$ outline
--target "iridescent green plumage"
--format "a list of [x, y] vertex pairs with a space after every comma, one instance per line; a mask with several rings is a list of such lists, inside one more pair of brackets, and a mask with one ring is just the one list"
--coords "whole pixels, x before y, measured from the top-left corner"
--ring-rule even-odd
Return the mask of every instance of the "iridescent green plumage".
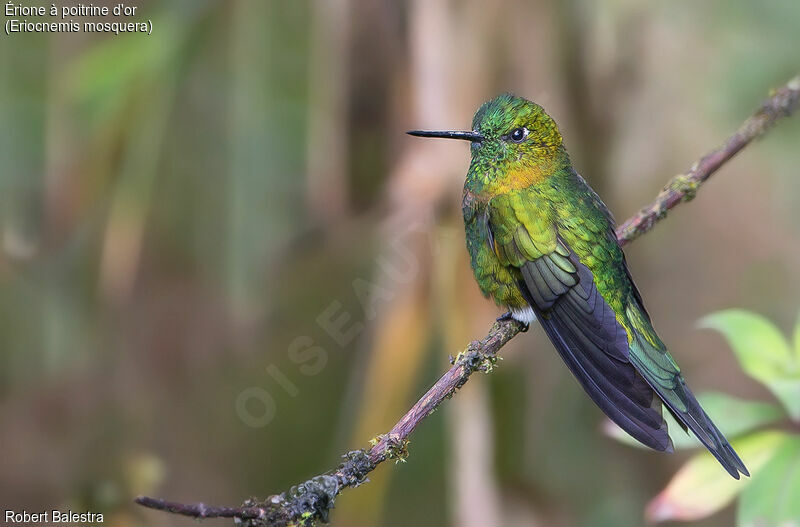
[[537, 318], [565, 362], [593, 400], [617, 424], [641, 442], [657, 450], [671, 450], [671, 444], [661, 412], [662, 401], [683, 427], [691, 429], [734, 478], [747, 473], [745, 466], [687, 388], [680, 370], [653, 328], [631, 277], [613, 229], [613, 221], [605, 205], [573, 168], [555, 122], [537, 104], [511, 95], [502, 95], [484, 104], [475, 115], [472, 132], [410, 132], [415, 135], [466, 139], [472, 141], [472, 157], [464, 189], [463, 210], [469, 254], [476, 279], [483, 293], [511, 310], [512, 316], [528, 324]]

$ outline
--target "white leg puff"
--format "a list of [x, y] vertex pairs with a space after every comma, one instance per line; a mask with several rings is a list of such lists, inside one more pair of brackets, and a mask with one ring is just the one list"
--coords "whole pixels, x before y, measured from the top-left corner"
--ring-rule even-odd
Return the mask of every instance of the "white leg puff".
[[529, 305], [523, 309], [511, 308], [512, 317], [516, 320], [525, 324], [529, 325], [536, 321], [536, 317], [533, 310]]

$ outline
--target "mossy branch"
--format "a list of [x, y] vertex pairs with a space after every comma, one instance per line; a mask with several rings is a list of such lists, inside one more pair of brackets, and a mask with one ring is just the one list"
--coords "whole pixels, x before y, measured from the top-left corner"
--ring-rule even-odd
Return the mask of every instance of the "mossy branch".
[[[408, 455], [409, 437], [419, 424], [443, 402], [463, 386], [475, 371], [490, 372], [495, 364], [499, 350], [525, 328], [515, 320], [503, 320], [495, 323], [483, 339], [471, 343], [451, 361], [453, 365], [398, 422], [389, 432], [372, 438], [370, 448], [347, 453], [338, 467], [329, 472], [310, 479], [281, 494], [271, 496], [262, 501], [250, 499], [240, 507], [214, 507], [201, 504], [181, 504], [148, 497], [138, 497], [135, 502], [149, 508], [197, 518], [233, 517], [237, 524], [247, 527], [310, 527], [319, 521], [326, 522], [338, 494], [345, 488], [358, 486], [367, 481], [367, 475], [381, 463], [389, 459], [404, 461]], [[620, 244], [624, 245], [647, 232], [675, 206], [694, 197], [702, 184], [725, 163], [752, 141], [761, 136], [780, 118], [791, 115], [798, 105], [800, 98], [800, 74], [771, 94], [751, 117], [718, 148], [705, 155], [685, 173], [672, 178], [654, 200], [617, 228], [616, 233]]]

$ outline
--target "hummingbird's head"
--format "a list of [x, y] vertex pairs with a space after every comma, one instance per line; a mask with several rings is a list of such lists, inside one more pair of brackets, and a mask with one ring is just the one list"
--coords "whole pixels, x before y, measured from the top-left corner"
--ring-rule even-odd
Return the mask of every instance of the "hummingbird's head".
[[472, 129], [484, 139], [473, 144], [478, 147], [489, 146], [491, 150], [503, 150], [513, 155], [525, 157], [534, 154], [538, 150], [559, 148], [562, 144], [562, 139], [555, 121], [536, 103], [511, 94], [503, 94], [481, 105], [475, 115], [472, 124]]
[[563, 141], [555, 121], [536, 103], [511, 94], [503, 94], [481, 105], [474, 117], [471, 131], [409, 131], [409, 135], [470, 140], [472, 161], [468, 178], [474, 178], [482, 187], [499, 192], [503, 189], [527, 186], [541, 180], [561, 162], [569, 162], [563, 146]]

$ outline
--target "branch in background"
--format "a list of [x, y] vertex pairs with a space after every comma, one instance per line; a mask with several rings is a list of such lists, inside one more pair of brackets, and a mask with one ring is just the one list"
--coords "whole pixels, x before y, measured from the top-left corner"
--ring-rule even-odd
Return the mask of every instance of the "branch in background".
[[673, 177], [662, 190], [653, 202], [643, 208], [617, 228], [616, 233], [620, 243], [624, 245], [650, 230], [658, 220], [663, 219], [667, 212], [681, 202], [693, 199], [699, 187], [718, 169], [751, 142], [765, 133], [782, 117], [790, 116], [797, 107], [800, 100], [800, 74], [773, 92], [769, 98], [764, 101], [759, 109], [741, 125], [739, 129], [725, 141], [723, 145], [707, 154], [697, 162], [686, 173]]
[[[403, 462], [407, 455], [408, 438], [422, 420], [432, 413], [445, 399], [450, 397], [464, 384], [475, 371], [489, 372], [495, 364], [499, 350], [524, 328], [515, 320], [504, 320], [495, 323], [482, 341], [474, 341], [455, 358], [451, 359], [453, 365], [397, 423], [390, 432], [374, 438], [369, 449], [350, 452], [343, 456], [344, 461], [333, 471], [313, 478], [281, 494], [271, 496], [263, 501], [252, 499], [245, 502], [242, 507], [214, 507], [201, 504], [181, 504], [148, 497], [138, 497], [135, 502], [146, 507], [196, 518], [233, 517], [237, 523], [247, 527], [276, 527], [311, 526], [318, 520], [326, 522], [338, 494], [347, 487], [355, 487], [367, 481], [367, 474], [388, 458]], [[680, 202], [691, 200], [701, 185], [719, 168], [753, 140], [764, 134], [779, 118], [791, 115], [800, 100], [800, 74], [773, 93], [749, 119], [719, 148], [709, 153], [693, 165], [687, 173], [679, 175], [670, 180], [655, 200], [621, 225], [616, 231], [619, 242], [624, 245], [648, 231]]]

